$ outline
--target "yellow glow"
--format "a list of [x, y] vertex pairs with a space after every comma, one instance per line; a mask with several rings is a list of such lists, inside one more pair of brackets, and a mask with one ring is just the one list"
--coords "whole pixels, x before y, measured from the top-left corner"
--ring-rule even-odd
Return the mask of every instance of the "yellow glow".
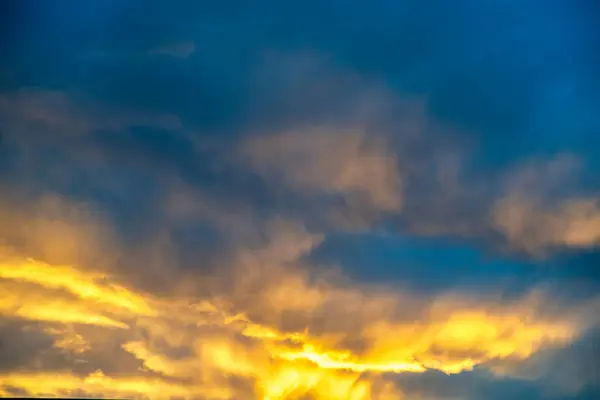
[[118, 328], [128, 328], [127, 324], [107, 316], [102, 313], [75, 299], [68, 299], [58, 294], [53, 296], [51, 292], [48, 292], [43, 289], [37, 291], [32, 291], [31, 288], [21, 286], [17, 284], [12, 285], [0, 282], [0, 315], [16, 317], [32, 320], [66, 323], [86, 324]]
[[160, 398], [203, 396], [210, 399], [231, 399], [231, 393], [226, 389], [191, 387], [170, 383], [160, 379], [144, 377], [111, 378], [98, 371], [98, 372], [82, 377], [67, 373], [36, 373], [24, 374], [16, 373], [0, 375], [0, 386], [20, 388], [32, 396], [66, 396], [73, 395], [79, 392], [84, 392], [91, 396], [162, 399]]
[[313, 346], [305, 345], [302, 351], [294, 352], [284, 352], [277, 354], [277, 356], [289, 361], [305, 360], [314, 363], [320, 368], [331, 369], [344, 370], [362, 373], [363, 372], [393, 372], [397, 373], [404, 372], [425, 372], [426, 370], [422, 365], [416, 362], [412, 362], [394, 361], [390, 362], [382, 361], [375, 361], [371, 362], [358, 360], [349, 353], [329, 352], [321, 353], [315, 350]]
[[52, 266], [29, 259], [18, 262], [12, 261], [0, 262], [0, 278], [33, 283], [51, 289], [62, 289], [70, 292], [80, 298], [101, 303], [130, 311], [140, 315], [153, 315], [153, 312], [143, 297], [128, 290], [121, 286], [113, 284], [101, 284], [102, 280], [107, 280], [108, 276], [96, 273], [84, 273], [70, 266]]
[[59, 348], [76, 354], [80, 354], [85, 352], [91, 349], [91, 347], [87, 340], [81, 335], [77, 333], [72, 330], [68, 329], [47, 328], [43, 331], [50, 335], [55, 337], [54, 346], [55, 348]]
[[[115, 365], [136, 360], [139, 366], [136, 376], [106, 376], [100, 372], [82, 377], [69, 372], [25, 372], [0, 376], [0, 392], [10, 394], [9, 388], [17, 388], [31, 395], [66, 395], [84, 392], [89, 395], [158, 398], [177, 396], [185, 398], [284, 400], [305, 398], [342, 400], [403, 399], [401, 391], [385, 379], [382, 373], [422, 373], [428, 370], [438, 370], [450, 374], [460, 373], [492, 360], [528, 358], [545, 344], [567, 342], [577, 335], [576, 327], [562, 321], [546, 321], [533, 318], [528, 302], [512, 307], [450, 305], [415, 319], [398, 321], [390, 314], [376, 312], [394, 303], [388, 298], [364, 300], [357, 289], [342, 290], [308, 287], [300, 280], [292, 278], [294, 296], [301, 296], [306, 286], [308, 301], [290, 300], [271, 303], [263, 311], [267, 321], [275, 321], [287, 311], [302, 312], [309, 317], [329, 301], [345, 308], [338, 315], [349, 314], [355, 330], [316, 333], [308, 323], [301, 331], [286, 331], [276, 324], [259, 323], [244, 310], [235, 310], [223, 300], [171, 298], [167, 299], [151, 298], [124, 286], [104, 283], [106, 277], [73, 267], [56, 267], [30, 260], [19, 263], [12, 259], [10, 263], [0, 264], [0, 313], [4, 316], [33, 320], [48, 324], [43, 331], [54, 338], [54, 346], [93, 365], [92, 353], [108, 352]], [[343, 344], [351, 336], [361, 340], [360, 351]], [[257, 301], [273, 298], [273, 290], [257, 295]], [[278, 296], [286, 291], [281, 286]]]

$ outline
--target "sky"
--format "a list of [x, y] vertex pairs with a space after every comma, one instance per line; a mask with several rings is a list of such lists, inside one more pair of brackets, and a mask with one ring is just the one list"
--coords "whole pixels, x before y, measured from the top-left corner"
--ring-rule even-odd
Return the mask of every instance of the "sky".
[[482, 400], [525, 399], [584, 400], [600, 398], [600, 64], [600, 7], [595, 0], [518, 0], [226, 1], [8, 0], [0, 4], [0, 396], [82, 396], [161, 399], [235, 400]]

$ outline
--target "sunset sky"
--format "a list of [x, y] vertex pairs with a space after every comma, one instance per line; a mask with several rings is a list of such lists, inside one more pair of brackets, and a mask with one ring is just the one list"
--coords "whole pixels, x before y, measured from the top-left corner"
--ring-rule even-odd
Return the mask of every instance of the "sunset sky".
[[0, 396], [82, 396], [159, 399], [240, 400], [592, 400], [600, 397], [600, 6], [596, 0], [375, 0], [371, 1], [33, 0], [0, 1]]

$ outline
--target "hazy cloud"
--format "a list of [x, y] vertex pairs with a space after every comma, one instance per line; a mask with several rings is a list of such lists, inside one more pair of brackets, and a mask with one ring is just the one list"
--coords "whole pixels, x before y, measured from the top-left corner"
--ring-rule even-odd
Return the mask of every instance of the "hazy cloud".
[[531, 162], [506, 175], [505, 188], [506, 192], [504, 196], [496, 200], [492, 213], [492, 220], [495, 227], [505, 233], [512, 246], [534, 253], [543, 253], [553, 247], [562, 246], [578, 248], [595, 247], [600, 241], [600, 202], [597, 195], [583, 193], [572, 196], [573, 189], [569, 188], [578, 177], [578, 160], [572, 156], [565, 155], [543, 162]]
[[316, 196], [339, 198], [357, 214], [368, 214], [383, 212], [398, 212], [402, 206], [402, 179], [394, 153], [386, 147], [385, 138], [359, 131], [352, 131], [353, 127], [328, 127], [324, 126], [311, 130], [253, 137], [242, 145], [241, 155], [251, 167], [264, 177], [299, 193], [311, 192]]

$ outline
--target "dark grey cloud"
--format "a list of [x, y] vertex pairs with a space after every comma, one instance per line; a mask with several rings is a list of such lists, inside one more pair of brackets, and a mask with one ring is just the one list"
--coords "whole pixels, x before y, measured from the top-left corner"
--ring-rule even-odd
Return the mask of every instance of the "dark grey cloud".
[[33, 365], [40, 353], [47, 351], [52, 350], [53, 341], [52, 337], [46, 334], [33, 324], [28, 324], [18, 320], [3, 319], [0, 326], [0, 364], [0, 368], [4, 371], [16, 370]]

